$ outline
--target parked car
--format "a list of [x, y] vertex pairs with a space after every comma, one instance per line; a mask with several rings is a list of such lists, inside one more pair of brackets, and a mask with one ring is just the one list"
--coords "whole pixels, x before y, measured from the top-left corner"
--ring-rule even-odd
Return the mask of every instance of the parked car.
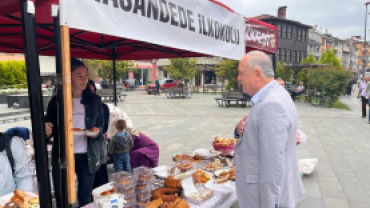
[[173, 88], [177, 86], [177, 84], [176, 80], [167, 78], [162, 78], [154, 81], [151, 83], [147, 85], [147, 93], [150, 94], [156, 90], [156, 84], [155, 84], [157, 80], [159, 81], [160, 86], [160, 90], [163, 92], [168, 89]]
[[138, 81], [135, 79], [126, 79], [128, 80], [124, 80], [123, 82], [126, 88], [133, 89], [137, 88], [139, 85], [139, 81]]

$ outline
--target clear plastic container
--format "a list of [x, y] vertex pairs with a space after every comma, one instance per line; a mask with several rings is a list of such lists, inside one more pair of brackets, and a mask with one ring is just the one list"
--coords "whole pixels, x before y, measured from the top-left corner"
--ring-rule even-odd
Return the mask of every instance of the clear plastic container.
[[126, 196], [129, 195], [135, 194], [135, 184], [130, 185], [132, 186], [123, 186], [125, 187], [114, 185], [114, 189], [116, 193], [122, 194]]
[[136, 192], [136, 199], [139, 200], [145, 199], [152, 196], [151, 193], [151, 188], [147, 189], [142, 191]]
[[136, 206], [138, 208], [143, 208], [150, 202], [150, 198], [152, 197], [147, 197], [149, 198], [138, 200], [137, 199]]
[[131, 202], [133, 203], [128, 203], [124, 204], [123, 208], [136, 208], [136, 201]]
[[189, 202], [194, 204], [198, 204], [198, 205], [203, 203], [213, 197], [214, 193], [214, 191], [213, 190], [201, 187], [199, 188], [198, 189], [198, 193], [202, 193], [204, 194], [199, 194], [201, 197], [198, 198], [190, 197], [191, 194], [196, 194], [194, 193], [190, 193], [190, 195], [186, 195], [184, 196], [185, 200]]
[[138, 201], [136, 199], [136, 194], [131, 194], [133, 195], [129, 195], [125, 196], [127, 195], [123, 196], [123, 197], [126, 202], [126, 204], [131, 204]]
[[144, 191], [151, 188], [152, 187], [152, 183], [137, 183], [135, 189], [136, 192]]
[[139, 167], [134, 169], [134, 173], [135, 177], [138, 182], [144, 183], [152, 179], [154, 175], [155, 172], [151, 169], [146, 167]]
[[120, 172], [112, 174], [112, 178], [114, 182], [115, 185], [118, 186], [125, 187], [129, 187], [133, 185], [136, 181], [134, 177], [131, 172]]

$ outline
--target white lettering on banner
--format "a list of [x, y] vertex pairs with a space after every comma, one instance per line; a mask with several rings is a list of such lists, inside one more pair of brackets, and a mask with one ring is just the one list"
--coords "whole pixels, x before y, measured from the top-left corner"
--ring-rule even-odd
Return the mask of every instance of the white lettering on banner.
[[[183, 50], [187, 51], [239, 60], [245, 55], [245, 41], [240, 39], [244, 37], [245, 29], [245, 22], [243, 17], [228, 10], [208, 0], [101, 0], [59, 0], [65, 3], [60, 5], [66, 7], [62, 16], [61, 25], [65, 25], [68, 21], [68, 26], [72, 28], [145, 42]], [[136, 55], [134, 51], [132, 55]]]
[[262, 44], [261, 45], [273, 48], [275, 48], [275, 34], [269, 34], [263, 33], [257, 30], [252, 28], [252, 25], [246, 25], [247, 27], [246, 32], [246, 36], [245, 36], [248, 42], [249, 41], [258, 42], [258, 44]]

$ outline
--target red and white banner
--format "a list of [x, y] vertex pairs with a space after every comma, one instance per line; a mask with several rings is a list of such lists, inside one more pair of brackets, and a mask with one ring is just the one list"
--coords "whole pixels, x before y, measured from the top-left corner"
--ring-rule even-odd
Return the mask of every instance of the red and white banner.
[[266, 52], [276, 53], [277, 52], [278, 44], [278, 36], [277, 31], [278, 33], [276, 26], [271, 25], [255, 19], [251, 18], [245, 18], [246, 29], [245, 38], [246, 47], [262, 50]]

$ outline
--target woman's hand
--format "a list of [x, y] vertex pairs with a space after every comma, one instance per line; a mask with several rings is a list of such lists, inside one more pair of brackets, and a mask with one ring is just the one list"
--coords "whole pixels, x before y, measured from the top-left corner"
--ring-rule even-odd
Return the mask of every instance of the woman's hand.
[[45, 125], [45, 133], [47, 138], [49, 138], [51, 136], [52, 132], [53, 124], [49, 122], [46, 122]]

